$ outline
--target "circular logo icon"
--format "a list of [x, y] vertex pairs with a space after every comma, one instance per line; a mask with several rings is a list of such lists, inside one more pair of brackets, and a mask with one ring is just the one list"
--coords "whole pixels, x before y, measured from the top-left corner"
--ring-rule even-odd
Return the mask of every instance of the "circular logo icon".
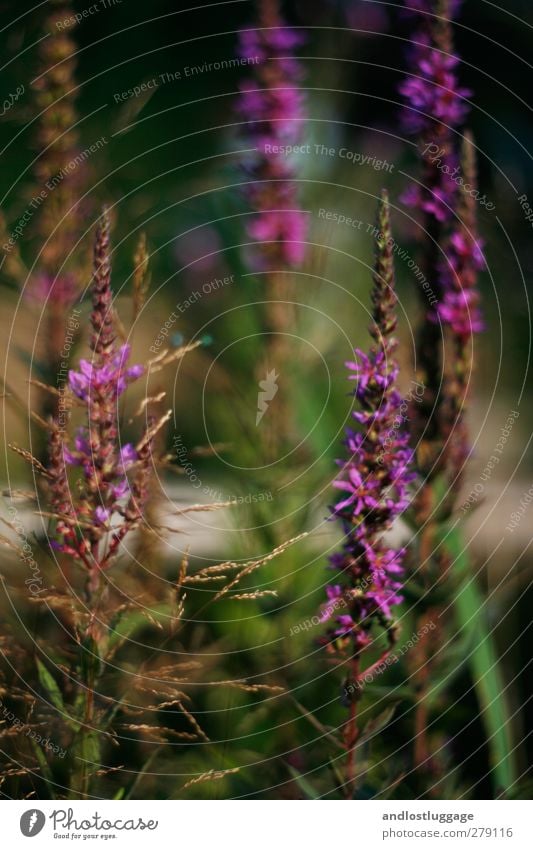
[[40, 833], [45, 824], [46, 818], [44, 813], [37, 809], [32, 809], [27, 811], [21, 816], [20, 823], [20, 828], [23, 835], [27, 837], [33, 837]]

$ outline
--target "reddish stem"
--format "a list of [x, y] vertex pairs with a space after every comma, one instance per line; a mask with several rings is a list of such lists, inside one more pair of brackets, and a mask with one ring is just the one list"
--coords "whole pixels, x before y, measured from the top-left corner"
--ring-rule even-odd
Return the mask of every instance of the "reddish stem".
[[427, 727], [428, 715], [425, 700], [426, 692], [421, 692], [416, 705], [415, 714], [415, 735], [414, 758], [415, 764], [418, 769], [427, 769], [429, 760], [429, 751], [427, 737]]
[[378, 660], [374, 662], [371, 666], [365, 669], [359, 674], [355, 680], [358, 683], [364, 679], [368, 675], [373, 673], [377, 669], [388, 659], [393, 649], [389, 648], [382, 654]]

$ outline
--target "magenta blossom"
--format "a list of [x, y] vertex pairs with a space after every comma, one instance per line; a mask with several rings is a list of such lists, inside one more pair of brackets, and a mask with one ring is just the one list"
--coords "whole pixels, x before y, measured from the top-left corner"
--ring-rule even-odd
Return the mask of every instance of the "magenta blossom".
[[248, 204], [255, 213], [246, 230], [257, 247], [250, 258], [257, 269], [298, 265], [304, 260], [307, 229], [306, 214], [300, 211], [294, 164], [286, 149], [301, 143], [304, 113], [302, 92], [299, 85], [303, 71], [293, 52], [303, 41], [301, 36], [283, 22], [276, 3], [271, 0], [261, 0], [259, 12], [259, 27], [241, 31], [239, 38], [239, 53], [242, 58], [254, 62], [254, 76], [241, 84], [237, 112], [245, 128], [247, 146], [253, 145], [255, 150], [244, 165], [248, 180], [245, 190]]
[[[330, 566], [343, 580], [327, 588], [328, 603], [323, 606], [322, 620], [333, 622], [324, 640], [328, 646], [352, 651], [355, 659], [372, 641], [371, 630], [375, 625], [385, 627], [392, 640], [393, 608], [401, 602], [401, 564], [404, 551], [387, 546], [384, 534], [407, 507], [409, 485], [414, 478], [411, 470], [412, 452], [408, 445], [408, 436], [401, 424], [402, 399], [395, 387], [399, 369], [393, 357], [396, 344], [393, 335], [396, 323], [392, 245], [387, 195], [383, 193], [379, 208], [378, 220], [380, 236], [377, 243], [372, 301], [374, 305], [374, 326], [370, 329], [375, 342], [367, 355], [357, 349], [355, 360], [347, 363], [349, 378], [356, 383], [353, 393], [359, 407], [351, 414], [360, 428], [347, 428], [345, 442], [348, 457], [339, 463], [341, 471], [333, 485], [342, 495], [330, 510], [343, 527], [344, 536], [342, 550], [330, 557]], [[347, 609], [336, 615], [337, 606], [333, 602], [342, 596]]]
[[[141, 365], [128, 365], [130, 345], [118, 345], [112, 300], [109, 231], [109, 218], [105, 210], [99, 225], [95, 241], [90, 342], [91, 360], [81, 359], [78, 371], [69, 371], [69, 386], [83, 411], [84, 423], [76, 432], [70, 446], [65, 431], [67, 422], [55, 422], [51, 430], [49, 471], [51, 504], [56, 521], [54, 548], [76, 558], [87, 569], [87, 587], [89, 594], [97, 590], [102, 572], [109, 568], [125, 535], [141, 523], [143, 506], [147, 498], [150, 476], [152, 439], [149, 424], [141, 442], [135, 447], [130, 443], [121, 444], [118, 409], [118, 400], [130, 383], [145, 373]], [[70, 479], [69, 468], [80, 470], [75, 484]]]
[[471, 218], [466, 211], [465, 216], [466, 220], [452, 234], [449, 240], [445, 260], [441, 265], [441, 271], [444, 295], [437, 309], [440, 320], [449, 326], [456, 337], [465, 342], [474, 334], [481, 332], [484, 328], [479, 302], [480, 298], [477, 283], [478, 272], [486, 266], [481, 242], [469, 228], [473, 226]]
[[66, 272], [54, 277], [43, 272], [37, 274], [30, 279], [24, 290], [24, 295], [27, 300], [40, 305], [47, 301], [59, 304], [64, 308], [73, 304], [79, 294], [79, 285], [76, 278], [72, 273]]
[[69, 370], [69, 385], [76, 396], [84, 401], [88, 401], [92, 393], [108, 390], [115, 398], [119, 396], [126, 390], [128, 383], [142, 376], [145, 368], [141, 365], [134, 365], [126, 368], [125, 365], [130, 353], [130, 348], [129, 344], [123, 344], [115, 355], [101, 366], [84, 359], [80, 359], [80, 371]]

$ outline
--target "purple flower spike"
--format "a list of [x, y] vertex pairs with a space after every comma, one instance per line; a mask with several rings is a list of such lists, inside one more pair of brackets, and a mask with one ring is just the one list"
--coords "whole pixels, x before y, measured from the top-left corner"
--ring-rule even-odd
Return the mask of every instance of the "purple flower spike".
[[[413, 478], [410, 468], [412, 453], [408, 446], [408, 436], [399, 425], [402, 399], [394, 386], [399, 369], [393, 357], [396, 344], [393, 334], [396, 327], [393, 255], [387, 194], [383, 191], [378, 210], [378, 234], [372, 298], [374, 323], [369, 330], [375, 341], [368, 355], [356, 350], [356, 361], [347, 363], [350, 378], [356, 381], [354, 395], [360, 408], [352, 416], [363, 425], [363, 430], [347, 429], [345, 444], [349, 457], [341, 463], [341, 473], [333, 485], [343, 496], [332, 508], [333, 516], [341, 521], [345, 536], [342, 551], [330, 557], [330, 567], [342, 576], [343, 586], [338, 581], [327, 589], [328, 602], [323, 606], [322, 621], [333, 622], [324, 640], [330, 650], [348, 651], [351, 644], [352, 660], [356, 659], [372, 640], [370, 632], [374, 625], [385, 628], [390, 642], [394, 641], [393, 608], [403, 600], [400, 595], [403, 551], [388, 548], [383, 536], [408, 504], [408, 488]], [[332, 615], [341, 596], [347, 609], [336, 615]]]
[[[158, 425], [150, 418], [144, 437], [136, 448], [130, 442], [120, 446], [118, 414], [118, 401], [131, 382], [139, 378], [144, 372], [142, 365], [129, 365], [130, 345], [117, 343], [113, 318], [108, 215], [105, 211], [99, 225], [95, 242], [90, 345], [92, 358], [79, 360], [79, 370], [69, 372], [69, 387], [84, 411], [85, 424], [76, 431], [72, 448], [67, 445], [63, 427], [58, 424], [51, 430], [49, 471], [50, 477], [50, 499], [56, 522], [55, 549], [75, 557], [88, 571], [87, 589], [89, 593], [97, 591], [102, 574], [111, 564], [124, 537], [142, 522], [144, 505], [148, 496], [152, 467], [152, 442]], [[76, 488], [71, 491], [67, 467], [80, 469]], [[108, 534], [110, 524], [114, 528], [110, 540]]]
[[242, 83], [237, 112], [245, 127], [247, 145], [255, 146], [255, 151], [246, 166], [246, 173], [250, 180], [246, 187], [247, 200], [254, 214], [247, 227], [248, 236], [258, 244], [252, 255], [253, 264], [258, 269], [299, 266], [304, 259], [307, 230], [306, 215], [299, 208], [297, 186], [294, 181], [295, 169], [287, 149], [300, 144], [304, 115], [303, 98], [299, 83], [302, 77], [302, 68], [292, 53], [303, 41], [302, 36], [285, 24], [280, 14], [276, 0], [260, 0], [259, 28], [242, 30], [239, 37], [239, 53], [242, 59], [254, 65], [254, 77]]
[[[451, 0], [404, 0], [404, 9], [417, 24], [408, 55], [409, 75], [399, 88], [406, 102], [402, 112], [402, 124], [405, 132], [415, 138], [422, 163], [422, 172], [416, 185], [409, 187], [402, 200], [420, 213], [421, 231], [424, 235], [424, 252], [420, 266], [431, 285], [432, 299], [421, 289], [425, 319], [418, 330], [417, 347], [418, 377], [425, 387], [424, 399], [411, 405], [413, 437], [420, 449], [417, 453], [419, 467], [429, 485], [443, 470], [452, 472], [453, 487], [458, 485], [457, 443], [463, 443], [459, 453], [464, 458], [469, 454], [464, 417], [471, 336], [483, 329], [477, 286], [478, 274], [484, 264], [481, 244], [477, 236], [475, 200], [476, 168], [471, 140], [465, 134], [462, 152], [459, 143], [461, 129], [470, 110], [468, 101], [473, 93], [460, 86], [458, 76], [459, 59], [454, 50], [452, 22], [462, 3]], [[452, 340], [456, 350], [455, 374], [448, 374], [443, 359], [443, 335]]]
[[[458, 159], [455, 148], [455, 130], [462, 125], [469, 112], [468, 98], [472, 96], [472, 92], [460, 86], [457, 75], [459, 59], [453, 51], [449, 21], [438, 16], [437, 4], [431, 0], [418, 3], [406, 0], [406, 6], [410, 11], [420, 13], [420, 28], [415, 32], [408, 55], [409, 77], [399, 86], [406, 103], [401, 116], [405, 133], [414, 136], [419, 144], [425, 168], [423, 186], [411, 187], [403, 198], [405, 203], [421, 210], [441, 223], [453, 220], [457, 185], [450, 175], [458, 171]], [[448, 17], [458, 12], [459, 4], [449, 5]]]
[[438, 314], [442, 322], [449, 326], [460, 347], [467, 345], [471, 335], [483, 330], [484, 326], [479, 305], [480, 296], [477, 287], [478, 274], [485, 266], [483, 244], [477, 234], [477, 220], [474, 195], [477, 183], [477, 178], [473, 140], [467, 132], [464, 140], [461, 161], [465, 184], [469, 186], [469, 192], [462, 190], [457, 203], [457, 219], [445, 247], [445, 257], [440, 265], [442, 289], [444, 293], [442, 301], [438, 307]]

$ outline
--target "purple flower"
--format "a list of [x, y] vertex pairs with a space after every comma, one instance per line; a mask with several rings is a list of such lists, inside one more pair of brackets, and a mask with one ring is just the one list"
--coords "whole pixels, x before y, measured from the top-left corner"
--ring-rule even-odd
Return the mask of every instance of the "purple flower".
[[[439, 8], [434, 0], [405, 0], [405, 8], [419, 17], [419, 29], [414, 33], [408, 53], [409, 75], [400, 86], [400, 92], [407, 103], [400, 114], [404, 132], [415, 137], [420, 146], [425, 172], [422, 186], [410, 187], [402, 198], [407, 205], [419, 209], [442, 224], [453, 219], [455, 201], [457, 194], [457, 185], [450, 176], [458, 169], [458, 159], [454, 143], [456, 129], [462, 125], [469, 112], [467, 100], [472, 94], [469, 90], [460, 86], [457, 75], [459, 57], [452, 52], [449, 25], [438, 21]], [[448, 14], [452, 16], [457, 13], [460, 3], [449, 4]]]
[[297, 266], [304, 260], [307, 229], [306, 216], [299, 207], [294, 165], [285, 151], [287, 145], [293, 146], [300, 143], [304, 116], [303, 96], [298, 83], [302, 76], [302, 70], [298, 61], [291, 52], [303, 42], [301, 35], [283, 23], [275, 2], [262, 2], [260, 6], [260, 26], [256, 29], [242, 30], [239, 37], [239, 53], [241, 58], [254, 63], [254, 78], [242, 82], [237, 111], [245, 126], [246, 142], [256, 149], [245, 165], [246, 174], [250, 179], [246, 186], [246, 194], [249, 205], [255, 213], [247, 228], [248, 235], [257, 245], [251, 257], [253, 264], [259, 269], [282, 265]]
[[265, 26], [257, 29], [242, 29], [239, 35], [239, 52], [242, 58], [252, 63], [266, 64], [274, 56], [287, 75], [295, 79], [301, 78], [303, 74], [301, 67], [296, 59], [289, 54], [304, 43], [304, 36], [285, 24], [275, 8], [270, 14]]
[[69, 385], [76, 396], [84, 401], [89, 401], [91, 394], [98, 392], [109, 391], [115, 399], [125, 391], [129, 382], [139, 378], [145, 372], [142, 365], [125, 366], [130, 353], [130, 345], [124, 344], [105, 364], [100, 366], [96, 363], [81, 359], [79, 364], [80, 372], [69, 370]]
[[[148, 494], [152, 460], [151, 456], [153, 433], [157, 431], [157, 423], [151, 421], [141, 442], [136, 448], [130, 443], [120, 444], [118, 413], [118, 400], [131, 382], [139, 378], [144, 372], [142, 365], [129, 365], [130, 347], [127, 343], [118, 347], [113, 319], [108, 215], [104, 211], [95, 242], [90, 345], [92, 353], [91, 360], [81, 359], [78, 370], [69, 372], [69, 386], [84, 411], [85, 424], [77, 430], [71, 448], [65, 443], [64, 426], [52, 428], [50, 443], [50, 500], [57, 521], [55, 548], [80, 560], [88, 571], [88, 593], [98, 589], [101, 574], [109, 567], [124, 536], [142, 521], [142, 511]], [[70, 489], [67, 467], [79, 468], [80, 472], [75, 488]], [[109, 541], [107, 532], [111, 523], [114, 533]]]
[[94, 513], [96, 522], [103, 525], [109, 521], [111, 515], [110, 510], [102, 507], [103, 506], [96, 506]]
[[[98, 525], [106, 524], [114, 511], [119, 509], [118, 502], [129, 493], [129, 485], [126, 472], [138, 459], [136, 449], [128, 442], [117, 452], [115, 446], [116, 399], [126, 390], [128, 384], [142, 375], [145, 369], [140, 365], [126, 366], [131, 347], [125, 344], [103, 359], [96, 354], [92, 362], [81, 359], [79, 372], [69, 371], [69, 385], [75, 395], [87, 405], [89, 425], [78, 429], [74, 442], [74, 451], [65, 447], [64, 456], [67, 465], [82, 467], [88, 487], [97, 489], [104, 498], [106, 506], [98, 505], [94, 511], [94, 518]], [[101, 431], [102, 420], [106, 422], [105, 431]], [[111, 437], [108, 445], [102, 437]], [[84, 511], [87, 515], [91, 508], [87, 505]]]
[[73, 304], [79, 292], [79, 287], [75, 275], [66, 272], [56, 277], [45, 273], [40, 273], [30, 280], [24, 291], [24, 295], [29, 301], [41, 305], [46, 301], [60, 305], [66, 309]]
[[341, 522], [344, 533], [343, 549], [330, 557], [330, 567], [342, 576], [344, 586], [337, 582], [327, 588], [328, 601], [322, 614], [323, 621], [332, 619], [332, 601], [344, 596], [349, 611], [336, 616], [325, 640], [338, 648], [347, 649], [351, 642], [356, 657], [371, 641], [370, 630], [374, 624], [386, 627], [390, 637], [393, 617], [392, 609], [402, 601], [400, 593], [403, 551], [389, 548], [382, 536], [407, 506], [409, 485], [414, 478], [410, 468], [412, 453], [408, 446], [408, 436], [400, 425], [402, 398], [395, 388], [398, 368], [393, 356], [396, 343], [392, 335], [395, 325], [394, 273], [388, 201], [383, 191], [378, 212], [378, 237], [372, 299], [374, 306], [374, 323], [371, 332], [376, 342], [367, 355], [356, 349], [356, 359], [346, 364], [350, 371], [349, 379], [357, 381], [353, 394], [360, 409], [351, 414], [364, 429], [347, 429], [345, 443], [349, 457], [340, 463], [341, 471], [333, 486], [344, 495], [331, 509], [333, 516]]
[[407, 103], [402, 112], [402, 125], [406, 133], [415, 137], [420, 144], [425, 169], [424, 186], [410, 187], [403, 197], [404, 203], [421, 210], [441, 223], [452, 220], [457, 187], [451, 176], [458, 168], [457, 156], [454, 147], [454, 130], [462, 125], [469, 111], [467, 100], [473, 93], [459, 85], [456, 70], [460, 60], [456, 55], [447, 51], [447, 40], [438, 38], [433, 18], [422, 18], [420, 30], [415, 34], [408, 56], [410, 72], [408, 77], [400, 86], [400, 92]]
[[120, 452], [121, 464], [124, 470], [126, 470], [129, 468], [137, 461], [138, 457], [136, 449], [130, 443], [126, 443], [128, 444], [123, 445]]
[[[467, 386], [464, 379], [468, 373], [468, 337], [482, 329], [477, 282], [478, 272], [483, 266], [482, 246], [477, 236], [475, 201], [475, 164], [472, 144], [464, 137], [469, 156], [459, 150], [460, 130], [468, 115], [471, 92], [459, 84], [458, 73], [459, 59], [454, 50], [452, 22], [462, 3], [450, 0], [404, 0], [404, 9], [417, 24], [408, 53], [409, 75], [399, 88], [406, 102], [401, 115], [404, 131], [415, 138], [421, 158], [421, 181], [408, 189], [403, 196], [403, 202], [421, 212], [421, 230], [427, 235], [424, 252], [420, 265], [427, 280], [431, 281], [433, 298], [428, 300], [426, 291], [421, 290], [425, 317], [418, 332], [417, 345], [418, 374], [425, 387], [424, 401], [411, 405], [413, 437], [420, 446], [417, 457], [428, 483], [449, 464], [448, 458], [457, 451], [453, 442], [465, 441], [464, 411]], [[442, 358], [442, 330], [456, 346], [454, 375], [447, 375]], [[466, 458], [469, 449], [464, 443], [459, 453]]]
[[251, 238], [265, 246], [268, 251], [269, 243], [278, 253], [281, 261], [291, 266], [297, 266], [303, 261], [305, 254], [305, 240], [307, 232], [307, 224], [305, 214], [295, 209], [275, 209], [258, 212], [248, 226], [248, 233]]
[[447, 55], [432, 46], [427, 35], [423, 33], [411, 49], [411, 64], [414, 74], [401, 84], [400, 89], [409, 106], [404, 113], [404, 126], [407, 132], [414, 134], [421, 133], [425, 139], [432, 132], [435, 122], [440, 122], [449, 128], [453, 128], [462, 124], [469, 111], [469, 106], [464, 100], [472, 95], [471, 91], [458, 85], [457, 77], [455, 73], [459, 60], [456, 55]]
[[462, 170], [465, 183], [470, 187], [469, 191], [461, 190], [457, 206], [457, 218], [445, 245], [445, 257], [440, 266], [441, 285], [444, 295], [437, 309], [440, 320], [449, 327], [457, 341], [458, 353], [463, 359], [467, 358], [465, 349], [472, 334], [480, 332], [484, 327], [479, 304], [480, 297], [477, 285], [478, 274], [485, 266], [483, 244], [477, 235], [477, 220], [474, 195], [477, 183], [474, 149], [471, 137], [466, 133], [463, 145], [462, 158]]

